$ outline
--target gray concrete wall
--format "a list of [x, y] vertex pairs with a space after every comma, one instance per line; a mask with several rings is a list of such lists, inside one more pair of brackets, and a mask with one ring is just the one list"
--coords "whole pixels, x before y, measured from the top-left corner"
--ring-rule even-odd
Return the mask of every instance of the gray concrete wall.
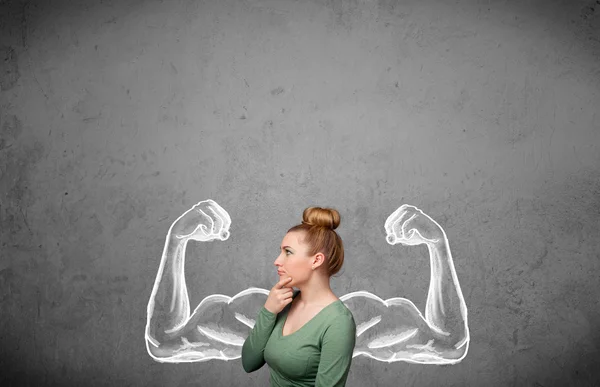
[[0, 1], [0, 352], [1, 385], [146, 386], [262, 386], [268, 382], [267, 368], [246, 375], [239, 360], [176, 365], [156, 363], [146, 353], [143, 334], [148, 302], [168, 226], [177, 216], [200, 200], [213, 198], [232, 215], [232, 236], [226, 243], [198, 245], [188, 251], [187, 278], [193, 305], [212, 292], [232, 295], [252, 285], [269, 289], [277, 278], [272, 266], [285, 230], [301, 220], [302, 209], [310, 205], [333, 206], [343, 215], [339, 232], [346, 246], [346, 264], [332, 285], [337, 295], [364, 288], [384, 298], [404, 295], [423, 309], [429, 278], [427, 250], [385, 244], [383, 222], [402, 203], [416, 204], [445, 228], [469, 312], [472, 345], [466, 358], [456, 366], [427, 366], [380, 362], [360, 356], [354, 360], [347, 385], [465, 386], [596, 386], [599, 382], [600, 169], [600, 1], [418, 1], [368, 0], [302, 1], [250, 0], [204, 1]]

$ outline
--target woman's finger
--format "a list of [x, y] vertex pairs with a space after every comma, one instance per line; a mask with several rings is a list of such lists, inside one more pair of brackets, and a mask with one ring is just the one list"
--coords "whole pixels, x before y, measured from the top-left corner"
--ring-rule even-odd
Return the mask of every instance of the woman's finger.
[[282, 289], [287, 282], [291, 281], [291, 277], [287, 277], [289, 278], [285, 278], [279, 281], [275, 286], [278, 289]]

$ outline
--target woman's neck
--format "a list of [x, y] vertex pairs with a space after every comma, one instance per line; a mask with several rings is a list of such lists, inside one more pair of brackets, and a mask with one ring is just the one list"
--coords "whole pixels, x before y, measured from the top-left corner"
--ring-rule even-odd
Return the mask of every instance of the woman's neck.
[[310, 282], [298, 288], [301, 292], [298, 296], [300, 303], [306, 305], [314, 305], [329, 304], [331, 300], [337, 298], [330, 287], [329, 278], [322, 278], [313, 277]]

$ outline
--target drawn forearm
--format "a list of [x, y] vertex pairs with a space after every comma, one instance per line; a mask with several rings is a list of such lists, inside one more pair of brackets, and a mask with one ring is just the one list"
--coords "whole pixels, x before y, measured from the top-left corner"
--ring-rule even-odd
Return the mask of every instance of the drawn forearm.
[[169, 233], [166, 239], [160, 265], [148, 305], [148, 314], [147, 335], [153, 339], [159, 341], [174, 337], [172, 333], [182, 326], [188, 319], [190, 315], [189, 301], [184, 273], [185, 255], [187, 240], [178, 240]]
[[434, 329], [439, 331], [449, 341], [458, 343], [468, 335], [466, 306], [458, 280], [454, 266], [448, 242], [446, 240], [434, 245], [428, 245], [430, 255], [431, 273], [431, 278], [425, 311], [425, 318]]

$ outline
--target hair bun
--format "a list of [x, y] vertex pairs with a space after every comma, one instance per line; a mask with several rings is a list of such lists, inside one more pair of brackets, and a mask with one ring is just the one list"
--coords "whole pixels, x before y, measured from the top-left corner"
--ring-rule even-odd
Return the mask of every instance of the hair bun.
[[309, 207], [304, 210], [303, 215], [303, 219], [302, 223], [307, 224], [311, 226], [316, 226], [328, 228], [334, 230], [339, 226], [340, 222], [340, 216], [338, 211], [334, 209], [330, 208], [313, 207]]

